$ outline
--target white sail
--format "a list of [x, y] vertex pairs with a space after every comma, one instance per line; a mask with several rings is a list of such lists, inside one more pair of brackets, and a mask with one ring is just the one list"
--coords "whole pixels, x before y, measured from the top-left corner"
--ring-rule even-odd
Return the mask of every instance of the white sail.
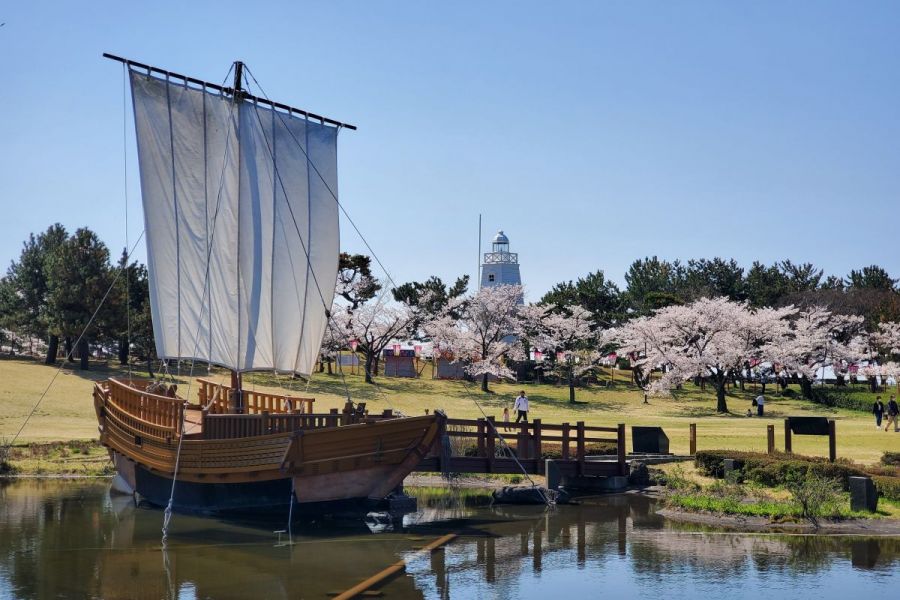
[[274, 370], [309, 374], [317, 358], [333, 296], [339, 253], [337, 186], [336, 128], [261, 107], [249, 101], [233, 102], [231, 97], [132, 71], [131, 76], [147, 243], [151, 306], [157, 353], [162, 358], [196, 359], [238, 370]]

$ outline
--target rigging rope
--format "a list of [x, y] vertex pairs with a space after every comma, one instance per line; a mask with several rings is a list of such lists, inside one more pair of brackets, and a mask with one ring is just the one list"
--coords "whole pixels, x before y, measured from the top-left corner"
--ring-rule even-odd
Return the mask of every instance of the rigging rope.
[[[383, 271], [391, 286], [391, 290], [396, 289], [397, 285], [390, 274], [339, 200], [337, 196], [316, 165], [309, 155], [306, 148], [297, 138], [291, 128], [287, 126], [281, 113], [273, 109], [272, 113], [277, 116], [295, 144], [305, 157], [307, 163], [313, 170], [350, 223]], [[310, 256], [292, 208], [288, 199], [288, 195], [277, 167], [273, 167], [273, 171], [281, 188], [304, 253], [307, 259], [307, 264], [310, 264]], [[267, 151], [275, 166], [274, 154], [258, 111], [254, 106], [254, 113], [262, 131]], [[315, 273], [311, 271], [316, 289], [323, 304], [330, 323], [334, 323], [330, 308], [325, 301]], [[250, 69], [245, 65], [245, 70], [266, 100], [272, 102]], [[383, 393], [380, 387], [366, 365], [364, 368], [369, 377], [375, 385], [378, 393]], [[376, 309], [387, 295], [388, 290], [385, 290], [376, 303]], [[347, 394], [347, 399], [351, 400], [342, 369], [341, 374]], [[393, 411], [393, 406], [388, 396], [383, 396]], [[348, 333], [346, 341], [350, 341]]]
[[[117, 283], [122, 271], [118, 270], [112, 282], [85, 326], [55, 372], [49, 383], [14, 436], [4, 447], [4, 454], [8, 451], [18, 438], [30, 419], [34, 414], [54, 383], [56, 378], [71, 358], [83, 337], [93, 323], [102, 307]], [[143, 237], [144, 233], [143, 231], [126, 257], [130, 258], [134, 250]]]
[[[543, 500], [548, 507], [553, 504], [549, 497], [545, 495], [542, 489], [536, 484], [510, 447], [492, 419], [489, 419], [482, 407], [476, 398], [471, 394], [471, 390], [474, 386], [474, 382], [465, 382], [465, 389], [470, 393], [471, 399], [499, 439], [503, 448], [516, 463], [525, 477], [531, 484], [532, 488], [537, 490]], [[538, 454], [540, 453], [540, 449], [538, 449]]]
[[[189, 399], [193, 380], [193, 375], [196, 362], [195, 358], [199, 347], [200, 332], [206, 300], [209, 290], [210, 260], [215, 236], [217, 219], [221, 202], [221, 196], [224, 185], [231, 136], [227, 136], [223, 156], [220, 177], [212, 223], [212, 232], [207, 249], [206, 266], [204, 273], [203, 291], [200, 303], [201, 309], [194, 338], [194, 345], [189, 373], [188, 386], [184, 397]], [[184, 436], [184, 426], [186, 411], [181, 410], [181, 432], [178, 443], [169, 500], [165, 509], [162, 530], [162, 544], [165, 548], [167, 540], [169, 527], [172, 518], [175, 488]], [[226, 123], [232, 119], [237, 96], [232, 96]], [[204, 409], [208, 409], [212, 402], [211, 398]], [[233, 364], [237, 364], [237, 356]]]

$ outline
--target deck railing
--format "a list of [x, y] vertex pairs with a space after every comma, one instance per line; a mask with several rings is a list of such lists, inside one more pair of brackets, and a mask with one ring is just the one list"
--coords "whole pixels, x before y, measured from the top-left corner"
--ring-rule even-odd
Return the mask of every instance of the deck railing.
[[[135, 425], [139, 425], [138, 429], [147, 429], [146, 433], [152, 433], [156, 434], [170, 432], [176, 434], [180, 433], [185, 401], [180, 398], [166, 396], [145, 392], [146, 382], [136, 381], [122, 381], [112, 378], [108, 382], [108, 404], [107, 409], [121, 419], [135, 419]], [[154, 425], [157, 429], [151, 432]]]
[[[243, 413], [247, 415], [258, 415], [266, 412], [270, 414], [311, 414], [313, 410], [314, 398], [302, 397], [243, 389], [242, 393]], [[209, 407], [210, 414], [229, 414], [229, 397], [232, 387], [205, 379], [199, 377], [197, 381], [199, 388], [198, 395], [200, 407]]]
[[328, 413], [318, 414], [271, 414], [265, 411], [258, 414], [215, 414], [204, 411], [202, 415], [202, 434], [204, 439], [229, 439], [291, 432], [303, 429], [313, 429], [339, 426], [343, 424], [343, 415], [335, 409]]

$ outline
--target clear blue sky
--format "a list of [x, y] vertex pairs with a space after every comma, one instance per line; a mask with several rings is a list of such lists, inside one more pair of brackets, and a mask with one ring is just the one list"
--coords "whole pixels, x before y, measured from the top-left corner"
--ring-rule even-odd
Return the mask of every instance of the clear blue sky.
[[[484, 214], [485, 239], [502, 226], [519, 256], [531, 300], [554, 284], [601, 268], [618, 283], [632, 259], [655, 254], [666, 258], [733, 257], [747, 267], [754, 260], [812, 261], [833, 275], [876, 262], [900, 278], [900, 2], [450, 2], [123, 2], [7, 2], [0, 10], [0, 157], [0, 260], [5, 269], [27, 235], [58, 220], [69, 227], [91, 226], [116, 252], [125, 244], [122, 67], [99, 56], [106, 51], [212, 81], [221, 81], [233, 60], [245, 60], [272, 98], [359, 125], [359, 131], [340, 134], [340, 196], [398, 283], [437, 274], [446, 279], [475, 271], [477, 214]], [[142, 231], [131, 118], [128, 114], [131, 241]], [[350, 252], [363, 250], [358, 238], [345, 226], [341, 245]]]

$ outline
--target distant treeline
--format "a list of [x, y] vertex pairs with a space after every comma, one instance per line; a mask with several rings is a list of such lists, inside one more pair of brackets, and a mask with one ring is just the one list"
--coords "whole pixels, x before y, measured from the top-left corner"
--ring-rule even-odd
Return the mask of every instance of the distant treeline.
[[821, 306], [839, 314], [851, 314], [864, 317], [867, 325], [900, 320], [900, 296], [896, 282], [883, 267], [872, 265], [851, 271], [846, 277], [824, 276], [824, 271], [810, 263], [795, 264], [788, 259], [768, 266], [756, 261], [747, 271], [734, 260], [718, 258], [690, 260], [685, 263], [660, 259], [655, 256], [634, 261], [625, 274], [626, 288], [622, 289], [607, 279], [602, 271], [596, 271], [576, 280], [559, 283], [541, 298], [541, 303], [563, 306], [579, 305], [592, 311], [607, 326], [668, 306], [688, 303], [701, 298], [727, 297], [732, 300], [747, 302], [751, 307], [796, 305], [801, 308]]
[[[46, 342], [46, 362], [55, 363], [62, 348], [63, 356], [79, 357], [86, 369], [91, 347], [116, 348], [120, 362], [126, 363], [131, 353], [148, 362], [155, 357], [146, 266], [127, 261], [125, 252], [113, 263], [108, 247], [87, 227], [71, 233], [56, 223], [40, 234], [31, 234], [0, 281], [0, 334], [8, 338], [0, 341], [14, 346], [36, 337]], [[852, 271], [845, 277], [825, 276], [823, 270], [809, 263], [795, 264], [788, 259], [768, 266], [755, 261], [746, 271], [735, 260], [718, 258], [671, 262], [654, 256], [633, 261], [625, 275], [626, 287], [622, 290], [599, 270], [573, 281], [557, 283], [539, 302], [563, 307], [578, 305], [592, 312], [599, 326], [605, 328], [666, 306], [688, 303], [703, 297], [725, 297], [757, 307], [795, 305], [801, 307], [822, 306], [836, 313], [863, 316], [868, 324], [900, 320], [900, 297], [896, 281], [881, 266], [873, 265]], [[448, 287], [436, 276], [422, 282], [407, 282], [393, 291], [396, 299], [415, 304], [420, 296], [440, 304], [464, 292], [469, 281], [464, 276]], [[368, 286], [354, 291], [373, 297], [379, 288], [368, 273], [369, 257], [342, 255], [341, 272], [365, 273]], [[347, 298], [349, 286], [340, 277], [337, 283], [337, 295]], [[78, 347], [72, 347], [83, 333]], [[350, 264], [354, 258], [361, 264]]]
[[70, 361], [80, 357], [82, 368], [87, 368], [91, 347], [116, 348], [121, 364], [128, 363], [130, 351], [134, 351], [149, 364], [154, 352], [147, 271], [145, 266], [136, 262], [128, 263], [126, 251], [115, 264], [107, 247], [94, 232], [83, 227], [70, 234], [61, 224], [54, 224], [42, 233], [30, 235], [24, 243], [20, 256], [13, 261], [0, 281], [0, 334], [7, 339], [0, 340], [14, 348], [38, 338], [46, 342], [46, 363], [51, 364], [56, 362], [61, 351]]

